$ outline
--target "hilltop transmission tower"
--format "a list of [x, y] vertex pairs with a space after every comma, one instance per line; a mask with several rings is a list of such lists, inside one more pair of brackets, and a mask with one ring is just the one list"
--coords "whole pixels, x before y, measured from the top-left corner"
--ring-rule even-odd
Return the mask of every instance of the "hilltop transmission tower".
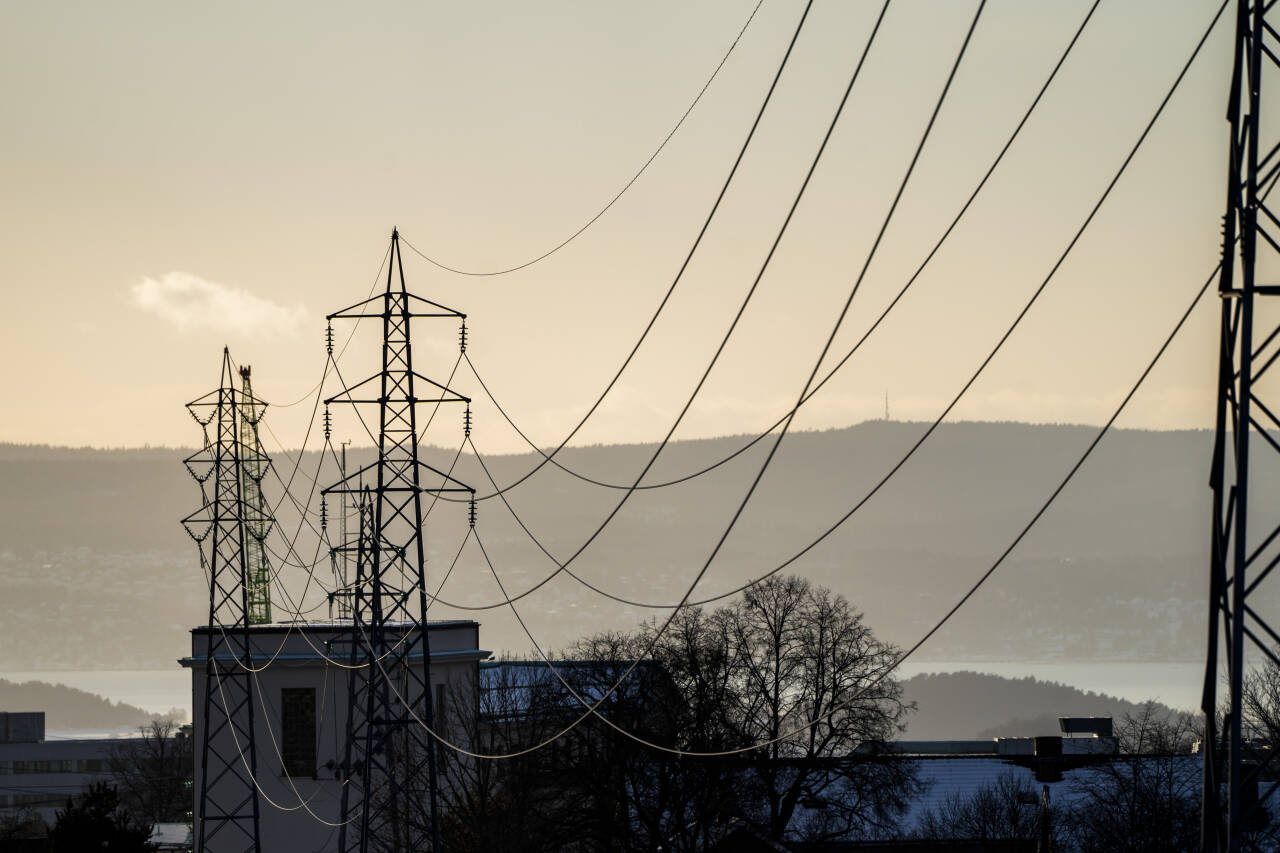
[[[1280, 636], [1268, 623], [1257, 588], [1280, 562], [1280, 521], [1275, 510], [1256, 501], [1251, 476], [1275, 465], [1275, 460], [1250, 454], [1280, 452], [1274, 433], [1280, 423], [1273, 385], [1264, 388], [1259, 382], [1280, 356], [1280, 332], [1275, 311], [1280, 285], [1258, 282], [1260, 266], [1273, 276], [1280, 268], [1280, 220], [1264, 200], [1280, 173], [1278, 139], [1260, 140], [1263, 79], [1275, 77], [1278, 67], [1280, 13], [1258, 0], [1238, 0], [1234, 60], [1227, 115], [1231, 130], [1219, 290], [1221, 309], [1219, 386], [1211, 480], [1213, 514], [1208, 649], [1202, 708], [1205, 715], [1202, 850], [1235, 852], [1247, 843], [1247, 834], [1267, 821], [1259, 805], [1268, 801], [1280, 784], [1267, 769], [1276, 751], [1251, 748], [1241, 695], [1250, 658], [1280, 663], [1275, 652]], [[1226, 662], [1227, 714], [1220, 733], [1216, 726], [1220, 655]], [[1258, 311], [1269, 302], [1265, 317]]]
[[259, 808], [254, 721], [253, 655], [249, 629], [256, 616], [270, 617], [266, 586], [269, 569], [262, 551], [264, 538], [274, 524], [262, 498], [260, 483], [270, 463], [257, 440], [257, 425], [266, 404], [252, 396], [246, 367], [242, 372], [243, 390], [235, 387], [229, 352], [224, 348], [220, 388], [188, 404], [188, 409], [204, 431], [204, 448], [183, 461], [200, 486], [204, 505], [182, 523], [199, 545], [202, 563], [208, 574], [210, 597], [208, 624], [195, 635], [204, 637], [204, 698], [198, 722], [201, 758], [196, 803], [198, 853], [256, 853], [259, 849]]
[[350, 597], [352, 617], [346, 753], [342, 802], [343, 825], [339, 831], [340, 851], [439, 851], [435, 744], [420, 724], [435, 727], [425, 584], [425, 545], [422, 532], [424, 495], [475, 490], [419, 460], [417, 406], [470, 400], [413, 370], [410, 326], [415, 318], [465, 319], [465, 315], [407, 292], [397, 231], [393, 230], [385, 291], [332, 315], [328, 319], [376, 318], [382, 322], [381, 370], [326, 401], [378, 406], [378, 458], [324, 490], [324, 494], [360, 494], [361, 531], [357, 548], [356, 580]]

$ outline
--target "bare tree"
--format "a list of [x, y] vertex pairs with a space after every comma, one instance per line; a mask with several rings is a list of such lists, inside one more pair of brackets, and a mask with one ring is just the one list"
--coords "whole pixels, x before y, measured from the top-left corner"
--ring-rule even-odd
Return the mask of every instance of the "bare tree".
[[1242, 721], [1247, 731], [1247, 737], [1260, 740], [1273, 746], [1280, 745], [1280, 668], [1268, 657], [1261, 669], [1250, 671], [1245, 674], [1242, 690]]
[[[891, 739], [908, 711], [896, 680], [884, 676], [898, 651], [877, 639], [845, 599], [798, 577], [771, 578], [748, 591], [740, 602], [713, 610], [682, 608], [660, 637], [653, 622], [634, 633], [607, 632], [578, 642], [555, 664], [558, 676], [537, 660], [490, 669], [481, 693], [479, 721], [469, 736], [483, 753], [519, 752], [574, 723], [572, 730], [541, 751], [499, 761], [448, 755], [443, 782], [448, 804], [447, 833], [450, 849], [700, 851], [716, 843], [730, 826], [744, 820], [774, 839], [838, 839], [890, 832], [916, 782], [910, 764], [855, 752], [861, 744]], [[587, 704], [603, 698], [597, 713], [576, 723]], [[681, 753], [732, 752], [720, 758]]]
[[[886, 761], [856, 751], [861, 744], [883, 742], [899, 732], [910, 707], [901, 700], [901, 685], [885, 674], [897, 657], [897, 649], [878, 640], [845, 598], [796, 576], [776, 576], [748, 589], [740, 601], [706, 614], [694, 608], [677, 619], [657, 646], [657, 657], [675, 684], [684, 716], [679, 723], [683, 748], [703, 752], [765, 744], [730, 762], [689, 760], [705, 774], [698, 786], [713, 796], [696, 810], [702, 819], [741, 817], [770, 839], [832, 840], [891, 832], [916, 782], [910, 762]], [[723, 802], [727, 788], [732, 802]]]
[[46, 851], [49, 829], [39, 812], [30, 807], [23, 807], [10, 814], [0, 817], [0, 851], [7, 853], [28, 853], [28, 851]]
[[[440, 771], [442, 843], [446, 849], [460, 853], [505, 850], [545, 853], [572, 849], [581, 829], [581, 811], [563, 773], [566, 742], [559, 742], [528, 754], [502, 759], [475, 758], [445, 747], [441, 752]], [[514, 753], [540, 744], [566, 724], [562, 692], [550, 688], [544, 668], [508, 663], [483, 672], [478, 694], [455, 686], [445, 697], [452, 730], [470, 751], [487, 755]]]
[[193, 752], [191, 738], [185, 729], [171, 719], [157, 719], [139, 728], [140, 738], [113, 746], [108, 756], [107, 765], [115, 783], [121, 806], [136, 819], [148, 825], [160, 822], [180, 822], [189, 820], [193, 804], [193, 793], [190, 784], [193, 772]]
[[[939, 806], [926, 811], [914, 834], [922, 840], [1009, 841], [1033, 842], [1039, 836], [1041, 815], [1039, 804], [1041, 793], [1022, 775], [1008, 772], [969, 795], [952, 794]], [[1057, 807], [1051, 807], [1048, 819], [1052, 828], [1056, 823]]]
[[1154, 702], [1147, 702], [1138, 715], [1125, 715], [1117, 725], [1121, 756], [1078, 775], [1074, 790], [1076, 799], [1064, 818], [1067, 839], [1078, 849], [1103, 853], [1136, 853], [1195, 849], [1199, 842], [1201, 767], [1199, 756], [1191, 755], [1191, 747], [1198, 736], [1197, 721], [1193, 715], [1160, 709]]

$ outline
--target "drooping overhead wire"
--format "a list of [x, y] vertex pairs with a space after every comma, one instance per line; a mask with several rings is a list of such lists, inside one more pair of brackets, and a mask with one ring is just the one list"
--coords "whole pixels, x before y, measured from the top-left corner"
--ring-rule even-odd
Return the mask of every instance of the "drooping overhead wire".
[[[507, 754], [488, 755], [475, 753], [448, 741], [429, 729], [433, 737], [447, 747], [474, 758], [501, 759], [519, 756], [543, 747], [563, 736], [592, 715], [631, 740], [658, 751], [688, 757], [725, 757], [747, 753], [791, 738], [822, 722], [862, 699], [923, 646], [981, 589], [1040, 520], [1077, 474], [1132, 400], [1181, 330], [1217, 276], [1218, 267], [1214, 268], [1125, 396], [1076, 461], [1010, 543], [954, 604], [914, 643], [878, 672], [852, 696], [835, 703], [824, 712], [779, 736], [732, 749], [709, 751], [683, 750], [652, 742], [620, 727], [597, 711], [603, 701], [589, 702], [569, 685], [543, 651], [512, 604], [513, 613], [545, 664], [587, 711], [562, 730], [536, 746]], [[501, 582], [477, 534], [477, 542], [501, 590]], [[605, 698], [616, 690], [635, 667], [633, 664], [606, 694]]]
[[[634, 482], [638, 484], [656, 461], [691, 407], [714, 368], [751, 301], [763, 278], [777, 249], [780, 244], [822, 158], [827, 146], [842, 115], [872, 47], [876, 40], [889, 5], [890, 0], [885, 0], [877, 16], [841, 99], [829, 123], [822, 140], [810, 163], [808, 170], [790, 206], [786, 217], [776, 234], [767, 254], [718, 347], [681, 411], [670, 428], [666, 436], [654, 452], [645, 468]], [[603, 531], [617, 515], [635, 490], [631, 489], [625, 493], [609, 514], [590, 536], [564, 564], [566, 566], [577, 558]], [[687, 266], [702, 236], [711, 221], [710, 215], [684, 263]], [[793, 47], [804, 23], [803, 15], [790, 42]], [[730, 174], [730, 181], [747, 148], [745, 143]], [[680, 278], [678, 274], [664, 299], [669, 298]], [[785, 57], [783, 63], [774, 79], [775, 86], [786, 63]], [[757, 117], [758, 123], [768, 102], [767, 98]], [[643, 340], [643, 334], [631, 354], [635, 354]], [[721, 192], [721, 200], [730, 183], [727, 180]], [[649, 324], [650, 329], [658, 316], [656, 312]], [[540, 582], [534, 589], [550, 580], [553, 575]], [[622, 372], [621, 368], [612, 381], [616, 382]], [[812, 4], [810, 0], [805, 9], [806, 16]], [[590, 417], [590, 413], [579, 423], [579, 427]], [[659, 305], [658, 314], [663, 309]], [[713, 206], [712, 215], [716, 212]], [[600, 401], [605, 397], [602, 393]], [[682, 265], [681, 272], [686, 268]]]
[[[887, 677], [938, 632], [987, 581], [1041, 518], [1078, 472], [1128, 405], [1181, 330], [1217, 274], [1221, 261], [1207, 278], [1129, 391], [1077, 461], [1009, 545], [953, 606], [917, 641], [852, 697], [835, 704], [824, 713], [777, 737], [745, 747], [726, 750], [701, 752], [678, 750], [651, 742], [622, 730], [600, 715], [600, 719], [630, 738], [656, 750], [698, 757], [721, 757], [743, 753], [785, 740], [825, 720], [857, 701]], [[534, 751], [556, 740], [594, 713], [604, 699], [618, 688], [637, 665], [633, 663], [602, 699], [589, 705], [586, 712], [563, 730], [535, 746], [508, 754], [482, 755], [446, 742], [435, 731], [430, 734], [447, 746], [474, 757], [495, 759], [512, 757]], [[1126, 166], [1177, 89], [1226, 8], [1224, 0], [1136, 145], [1124, 162]], [[1090, 221], [1124, 170], [1123, 166], [1090, 214]], [[674, 617], [674, 612], [664, 623], [643, 658], [650, 656], [658, 639]], [[696, 578], [685, 596], [686, 603], [698, 581]], [[1073, 246], [1082, 231], [1071, 241]], [[515, 600], [504, 594], [508, 602]]]
[[[324, 449], [318, 454], [316, 472], [312, 475], [302, 474], [310, 484], [310, 490], [301, 501], [294, 493], [293, 483], [300, 471], [309, 441], [316, 422], [325, 381], [331, 368], [341, 378], [337, 362], [353, 338], [355, 327], [335, 355], [331, 341], [327, 349], [326, 365], [321, 380], [314, 389], [315, 402], [302, 444], [292, 461], [292, 470], [286, 481], [274, 465], [269, 466], [282, 487], [282, 493], [272, 510], [273, 518], [287, 499], [300, 514], [297, 528], [290, 537], [277, 525], [277, 534], [283, 541], [286, 550], [283, 556], [264, 542], [269, 551], [281, 564], [306, 571], [307, 579], [301, 597], [295, 601], [275, 566], [270, 566], [271, 580], [277, 591], [287, 600], [289, 608], [278, 607], [289, 614], [287, 628], [276, 649], [261, 666], [246, 665], [243, 661], [236, 661], [240, 667], [255, 673], [262, 671], [272, 665], [283, 649], [295, 626], [309, 613], [323, 606], [325, 601], [305, 610], [302, 606], [313, 583], [327, 593], [334, 593], [315, 577], [315, 568], [321, 563], [320, 554], [323, 546], [330, 543], [323, 527], [318, 531], [308, 516], [310, 504], [314, 498], [324, 460]], [[304, 527], [310, 527], [317, 537], [315, 552], [309, 562], [299, 554], [296, 546]], [[312, 643], [305, 631], [302, 636], [313, 650], [335, 666], [346, 666], [342, 662], [332, 660]], [[390, 253], [390, 246], [382, 259], [370, 291], [375, 290]], [[327, 443], [327, 448], [337, 461], [331, 445]], [[274, 434], [267, 424], [267, 432], [274, 439]], [[290, 458], [281, 446], [280, 452]]]
[[[853, 72], [805, 176], [774, 239], [752, 283], [710, 361], [669, 429], [634, 482], [595, 530], [556, 571], [522, 595], [526, 595], [547, 582], [579, 557], [616, 517], [635, 491], [634, 486], [640, 483], [668, 444], [704, 386], [719, 360], [764, 277], [820, 162], [842, 114], [880, 29], [891, 0], [885, 0], [876, 19]], [[948, 86], [943, 93], [944, 100], [950, 81], [948, 77]], [[964, 42], [967, 49], [968, 37]]]
[[[1220, 8], [1137, 140], [1093, 207], [1049, 271], [993, 348], [950, 402], [915, 443], [861, 499], [816, 538], [790, 557], [764, 574], [738, 587], [708, 598], [670, 603], [643, 602], [617, 595], [589, 582], [567, 568], [573, 559], [560, 561], [549, 552], [513, 512], [513, 517], [557, 567], [544, 578], [510, 599], [517, 601], [535, 592], [563, 571], [597, 594], [628, 605], [653, 609], [674, 609], [684, 604], [703, 605], [734, 595], [790, 566], [834, 533], [880, 491], [914, 455], [941, 425], [986, 369], [1027, 315], [1066, 261], [1145, 141], [1185, 76], [1221, 15]], [[487, 610], [505, 606], [508, 602], [504, 600], [481, 605], [466, 605], [440, 600], [442, 604], [462, 610]], [[504, 495], [503, 502], [511, 509]]]
[[[845, 309], [840, 314], [802, 392], [807, 391], [819, 371], [823, 360], [836, 336], [861, 282], [864, 275], [876, 253], [881, 239], [891, 221], [921, 153], [929, 137], [940, 110], [949, 93], [956, 74], [965, 55], [985, 6], [986, 0], [980, 0], [935, 106], [910, 163], [878, 234], [877, 238], [869, 252], [866, 260], [845, 304]], [[608, 725], [617, 729], [620, 733], [644, 743], [646, 742], [616, 726], [597, 712], [599, 708], [622, 684], [642, 661], [650, 658], [654, 649], [674, 619], [680, 607], [688, 601], [697, 585], [708, 570], [731, 533], [773, 458], [775, 450], [787, 431], [784, 427], [751, 486], [741, 501], [737, 510], [716, 543], [710, 554], [688, 587], [680, 603], [667, 617], [649, 640], [647, 649], [628, 665], [615, 683], [596, 700], [588, 704], [584, 702], [585, 713], [556, 737], [560, 736], [590, 716], [595, 715]], [[889, 6], [890, 0], [885, 1], [860, 59], [829, 128], [802, 187], [790, 209], [783, 227], [774, 243], [755, 283], [758, 283], [768, 264], [768, 260], [776, 249], [781, 237], [803, 194], [804, 189], [815, 170], [823, 149], [830, 137], [866, 58], [879, 30]], [[512, 605], [514, 599], [506, 595], [504, 590], [503, 597], [508, 605]], [[590, 543], [590, 539], [574, 554], [575, 558]], [[715, 362], [714, 358], [711, 365], [703, 376], [704, 381]], [[621, 507], [620, 503], [609, 518], [613, 517]], [[667, 437], [668, 441], [675, 428], [674, 425]], [[546, 743], [525, 751], [539, 748]], [[575, 698], [579, 695], [574, 691]], [[685, 411], [689, 408], [686, 404]], [[721, 351], [724, 345], [722, 341]], [[495, 571], [494, 576], [498, 578]]]
[[[320, 395], [324, 383], [323, 376], [321, 382], [315, 386], [301, 397], [289, 403], [279, 404], [273, 404], [273, 408], [289, 408], [305, 401], [315, 394]], [[368, 295], [371, 297], [381, 277], [381, 273], [390, 255], [390, 244], [388, 246]], [[340, 357], [344, 354], [352, 339], [359, 325], [358, 319], [339, 351], [338, 356]]]
[[[682, 279], [720, 207], [733, 181], [769, 105], [781, 77], [787, 66], [813, 4], [813, 0], [807, 0], [787, 48], [745, 139], [714, 202], [670, 285], [633, 346], [612, 378], [578, 423], [550, 454], [552, 458], [563, 449], [590, 419], [620, 379], [662, 314]], [[509, 488], [515, 486], [537, 473], [547, 461], [543, 460]]]
[[[1036, 95], [989, 167], [947, 227], [907, 281], [864, 333], [846, 353], [798, 403], [802, 407], [848, 362], [893, 310], [915, 283], [951, 235], [999, 166], [1053, 82], [1093, 16], [1101, 0], [1095, 0]], [[607, 482], [581, 474], [555, 459], [555, 453], [547, 454], [517, 424], [499, 402], [470, 359], [464, 352], [469, 369], [491, 403], [518, 436], [545, 461], [539, 464], [551, 463], [573, 477], [593, 485], [613, 489], [628, 489], [627, 484]], [[659, 489], [680, 484], [712, 472], [749, 450], [780, 426], [794, 413], [794, 409], [785, 413], [765, 430], [726, 456], [698, 470], [665, 481], [636, 485], [637, 490]], [[473, 499], [481, 502], [497, 497], [528, 479], [526, 475], [504, 487], [491, 480], [493, 491]], [[446, 497], [445, 500], [461, 500]]]
[[[272, 409], [287, 408], [300, 403], [314, 396], [313, 407], [301, 446], [298, 451], [296, 459], [291, 459], [277, 438], [276, 442], [280, 453], [293, 464], [287, 482], [280, 476], [274, 465], [270, 466], [273, 472], [284, 488], [284, 492], [271, 511], [274, 517], [286, 498], [290, 496], [290, 489], [295, 478], [298, 473], [318, 415], [324, 387], [330, 367], [337, 368], [337, 359], [343, 355], [353, 339], [360, 322], [358, 318], [335, 357], [330, 349], [320, 381], [306, 394], [291, 403], [285, 404], [272, 404]], [[390, 245], [388, 245], [374, 278], [369, 294], [371, 296], [376, 288], [390, 256]], [[274, 434], [269, 425], [265, 424], [270, 435], [275, 439]], [[309, 506], [310, 498], [304, 506]]]
[[[1077, 464], [1070, 470], [1065, 478], [1051, 494], [1049, 498], [1005, 552], [997, 560], [995, 564], [986, 572], [963, 598], [944, 616], [942, 620], [919, 641], [898, 658], [893, 666], [897, 666], [939, 630], [942, 626], [981, 586], [994, 572], [1007, 556], [1017, 545], [1025, 535], [1039, 520], [1081, 467], [1123, 410], [1128, 404], [1157, 362], [1162, 356], [1173, 339], [1178, 333], [1204, 292], [1213, 281], [1212, 274], [1209, 279], [1197, 294], [1191, 305], [1179, 320], [1173, 331], [1166, 340], [1130, 392], [1124, 399], [1111, 418], [1102, 428], [1097, 436], [1087, 449]], [[1112, 181], [1095, 207], [1091, 212], [1085, 224], [1072, 240], [1068, 247], [1067, 253], [1074, 247], [1084, 230], [1092, 219], [1103, 202], [1114, 186], [1145, 138], [1180, 83], [1213, 27], [1217, 22], [1225, 5], [1225, 1], [1215, 16], [1209, 30], [1201, 40], [1169, 93], [1161, 104], [1151, 122], [1143, 132], [1142, 137], [1126, 159], [1120, 171]], [[688, 753], [690, 754], [725, 755], [757, 748], [764, 744], [757, 744], [740, 750], [717, 753]], [[1066, 257], [1065, 252], [1063, 258], [1058, 261], [1050, 275], [1050, 279]], [[881, 680], [888, 675], [892, 667], [886, 669], [884, 673], [877, 677], [877, 681]], [[1036, 297], [1041, 293], [1048, 282], [1048, 278], [1036, 292]], [[1030, 302], [1019, 315], [1018, 323], [1030, 307]], [[1011, 332], [1012, 328], [1001, 340], [1001, 345]], [[828, 715], [836, 712], [838, 708], [828, 711]], [[690, 593], [696, 585], [697, 580], [690, 588]], [[655, 748], [664, 748], [658, 745], [649, 744]], [[507, 598], [507, 602], [514, 601], [514, 598]], [[485, 758], [496, 757], [479, 755]], [[815, 367], [814, 376], [819, 368]], [[439, 741], [440, 736], [434, 734]], [[686, 595], [686, 599], [690, 596]]]
[[732, 54], [762, 5], [764, 0], [758, 0], [732, 42], [709, 77], [676, 123], [640, 168], [604, 206], [573, 233], [545, 252], [527, 261], [507, 268], [487, 271], [467, 270], [445, 264], [416, 247], [401, 235], [401, 241], [420, 257], [440, 269], [460, 275], [479, 277], [489, 277], [502, 275], [518, 271], [534, 265], [559, 251], [585, 232], [609, 211], [636, 182], [665, 148], [701, 100]]

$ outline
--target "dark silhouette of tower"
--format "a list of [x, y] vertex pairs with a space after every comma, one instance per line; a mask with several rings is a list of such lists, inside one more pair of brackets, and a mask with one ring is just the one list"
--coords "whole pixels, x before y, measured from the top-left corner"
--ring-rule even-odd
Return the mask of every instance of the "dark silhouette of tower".
[[[200, 716], [199, 770], [196, 794], [196, 850], [202, 853], [256, 853], [259, 849], [259, 795], [256, 783], [254, 664], [249, 632], [255, 609], [251, 563], [273, 523], [261, 497], [260, 482], [270, 463], [257, 440], [257, 422], [266, 404], [252, 397], [246, 380], [244, 390], [236, 388], [228, 350], [224, 349], [220, 388], [188, 404], [188, 409], [204, 431], [204, 447], [184, 461], [200, 485], [204, 505], [182, 523], [199, 545], [202, 565], [208, 574], [210, 596], [208, 624], [195, 635], [204, 638], [203, 658], [205, 687]], [[268, 567], [262, 563], [258, 575], [264, 586]], [[258, 593], [256, 610], [261, 613], [262, 588]]]
[[464, 315], [406, 291], [398, 233], [393, 230], [385, 292], [330, 315], [328, 319], [372, 318], [382, 321], [381, 370], [326, 401], [378, 407], [378, 455], [376, 461], [349, 474], [323, 492], [358, 494], [361, 521], [355, 580], [351, 590], [350, 669], [342, 813], [346, 822], [339, 831], [340, 851], [439, 851], [435, 744], [425, 728], [435, 727], [427, 617], [423, 531], [423, 495], [475, 491], [418, 459], [418, 405], [470, 401], [413, 370], [411, 324], [417, 318], [466, 319]]
[[[1263, 80], [1275, 78], [1278, 67], [1280, 13], [1258, 0], [1237, 0], [1234, 64], [1227, 115], [1231, 128], [1219, 291], [1221, 299], [1218, 403], [1211, 480], [1213, 511], [1208, 647], [1202, 709], [1205, 715], [1202, 850], [1240, 851], [1249, 831], [1267, 820], [1260, 808], [1259, 779], [1271, 794], [1275, 789], [1274, 749], [1255, 749], [1247, 742], [1242, 697], [1244, 678], [1252, 660], [1275, 660], [1280, 636], [1270, 625], [1263, 603], [1275, 594], [1257, 586], [1277, 582], [1269, 576], [1280, 561], [1280, 517], [1252, 502], [1252, 476], [1274, 466], [1275, 458], [1258, 458], [1280, 451], [1274, 432], [1280, 428], [1277, 403], [1258, 382], [1280, 356], [1274, 309], [1260, 314], [1256, 308], [1280, 294], [1280, 284], [1258, 282], [1258, 268], [1273, 269], [1280, 254], [1280, 220], [1265, 201], [1278, 176], [1278, 141], [1262, 120]], [[1217, 725], [1220, 657], [1226, 663], [1226, 714], [1221, 733]]]

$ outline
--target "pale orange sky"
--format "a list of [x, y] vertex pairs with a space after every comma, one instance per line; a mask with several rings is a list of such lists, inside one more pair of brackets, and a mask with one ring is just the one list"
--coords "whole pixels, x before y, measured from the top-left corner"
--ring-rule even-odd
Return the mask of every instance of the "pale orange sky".
[[[254, 369], [259, 395], [276, 404], [303, 398], [324, 369], [323, 316], [366, 295], [392, 227], [452, 266], [491, 268], [521, 263], [571, 234], [625, 183], [685, 110], [748, 16], [755, 0], [710, 3], [272, 4], [23, 4], [10, 8], [0, 42], [5, 154], [0, 159], [0, 267], [7, 309], [0, 317], [0, 353], [7, 404], [0, 440], [94, 445], [193, 444], [200, 435], [181, 405], [215, 384], [222, 345]], [[797, 428], [837, 427], [881, 415], [887, 390], [896, 419], [933, 419], [1037, 285], [1120, 163], [1216, 9], [1211, 3], [1104, 0], [1077, 50], [966, 222], [865, 350], [805, 409]], [[470, 354], [509, 411], [542, 446], [557, 443], [609, 380], [662, 296], [716, 194], [784, 50], [802, 3], [767, 0], [722, 72], [666, 150], [615, 207], [581, 237], [548, 260], [511, 275], [475, 279], [442, 272], [405, 251], [411, 290], [470, 314]], [[1107, 417], [1216, 261], [1223, 192], [1230, 21], [1224, 19], [1131, 169], [1031, 316], [954, 417], [1098, 423]], [[975, 4], [896, 0], [817, 176], [752, 306], [678, 437], [759, 431], [778, 418], [796, 396], [879, 225], [971, 17]], [[880, 4], [819, 1], [737, 181], [671, 305], [615, 393], [579, 437], [579, 443], [652, 440], [665, 433], [737, 309], [821, 138]], [[914, 269], [1004, 142], [1089, 5], [991, 0], [897, 216], [836, 346], [842, 353]], [[1121, 425], [1163, 428], [1211, 424], [1217, 301], [1207, 300]], [[420, 371], [444, 379], [457, 351], [453, 326], [418, 330]], [[487, 406], [476, 404], [477, 445], [494, 453], [522, 447]], [[310, 409], [306, 403], [269, 413], [273, 431], [286, 446], [300, 445]], [[350, 381], [371, 370], [377, 340], [359, 334], [341, 368]], [[460, 424], [448, 420], [427, 441], [456, 445]], [[339, 412], [339, 437], [361, 438]], [[458, 390], [481, 395], [464, 373]]]

